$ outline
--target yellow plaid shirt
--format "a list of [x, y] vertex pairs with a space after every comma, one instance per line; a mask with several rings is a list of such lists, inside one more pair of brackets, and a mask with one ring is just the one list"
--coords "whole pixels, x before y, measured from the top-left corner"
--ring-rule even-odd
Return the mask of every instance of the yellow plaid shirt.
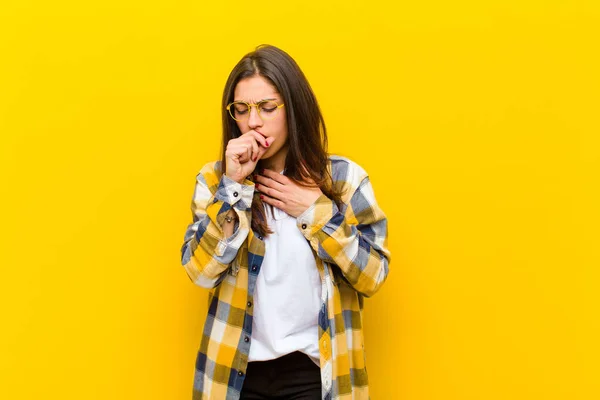
[[[220, 160], [205, 165], [197, 175], [191, 207], [193, 220], [187, 227], [181, 252], [181, 262], [192, 282], [209, 289], [208, 312], [196, 360], [192, 399], [238, 399], [243, 385], [251, 341], [254, 290], [265, 252], [264, 239], [251, 229], [251, 206], [256, 186], [249, 176], [241, 185], [223, 174]], [[342, 208], [323, 194], [297, 219], [297, 226], [311, 246], [321, 278], [322, 296], [318, 331], [322, 389], [322, 399], [369, 399], [362, 325], [363, 298], [373, 295], [387, 279], [390, 254], [387, 244], [387, 219], [378, 205], [367, 173], [361, 166], [345, 157], [330, 155], [328, 166], [334, 184], [344, 190]], [[239, 217], [232, 236], [225, 238], [222, 228], [226, 212], [232, 208]]]

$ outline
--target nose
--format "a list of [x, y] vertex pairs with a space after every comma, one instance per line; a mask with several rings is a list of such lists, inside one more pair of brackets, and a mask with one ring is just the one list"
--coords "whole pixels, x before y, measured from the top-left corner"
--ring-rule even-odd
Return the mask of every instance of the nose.
[[263, 121], [258, 113], [257, 107], [250, 107], [249, 115], [248, 120], [248, 125], [250, 129], [254, 129], [262, 126], [263, 125]]

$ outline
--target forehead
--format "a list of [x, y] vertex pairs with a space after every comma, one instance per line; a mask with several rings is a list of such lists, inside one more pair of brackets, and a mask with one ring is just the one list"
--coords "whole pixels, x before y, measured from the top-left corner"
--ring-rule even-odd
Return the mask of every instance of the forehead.
[[259, 76], [253, 76], [239, 81], [234, 91], [234, 100], [248, 101], [255, 102], [264, 99], [270, 98], [281, 99], [275, 87], [264, 78]]

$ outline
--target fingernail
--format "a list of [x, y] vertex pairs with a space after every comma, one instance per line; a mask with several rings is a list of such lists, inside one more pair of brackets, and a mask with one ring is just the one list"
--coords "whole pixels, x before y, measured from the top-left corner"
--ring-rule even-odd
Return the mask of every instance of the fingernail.
[[269, 145], [268, 141], [266, 141], [266, 147], [270, 146]]
[[259, 196], [261, 197], [259, 198], [264, 199], [264, 196], [262, 195]]

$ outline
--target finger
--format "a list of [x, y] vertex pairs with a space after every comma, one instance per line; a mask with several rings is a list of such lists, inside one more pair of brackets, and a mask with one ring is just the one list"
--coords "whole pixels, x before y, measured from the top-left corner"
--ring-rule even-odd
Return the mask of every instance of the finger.
[[252, 146], [251, 144], [247, 144], [245, 145], [246, 149], [246, 156], [248, 161], [252, 159]]
[[248, 159], [248, 153], [247, 155], [248, 150], [247, 146], [246, 146], [242, 144], [240, 145], [232, 146], [230, 150], [233, 155], [242, 163], [247, 161]]
[[258, 155], [258, 159], [262, 158], [262, 156], [270, 149], [267, 147], [265, 147], [261, 145], [259, 148]]
[[259, 151], [259, 146], [256, 139], [252, 136], [249, 136], [247, 139], [251, 146], [252, 146], [251, 157], [252, 161], [254, 162], [257, 160]]
[[238, 162], [239, 162], [240, 155], [239, 152], [235, 151], [235, 148], [233, 147], [228, 147], [225, 154], [227, 158], [234, 160]]
[[258, 183], [269, 188], [275, 189], [276, 190], [280, 192], [282, 192], [285, 190], [285, 186], [278, 182], [270, 178], [264, 176], [258, 175], [257, 174], [256, 181]]
[[281, 184], [282, 185], [289, 183], [289, 178], [288, 178], [284, 175], [274, 171], [267, 169], [263, 169], [261, 173], [265, 176]]
[[255, 182], [255, 186], [258, 191], [267, 195], [272, 198], [278, 199], [279, 200], [283, 200], [283, 193], [271, 187], [266, 186], [262, 184], [256, 183]]
[[261, 200], [265, 201], [264, 202], [282, 210], [285, 212], [285, 204], [281, 201], [264, 195], [260, 195]]
[[250, 158], [250, 148], [248, 145], [242, 144], [241, 145], [233, 146], [230, 150], [230, 151], [240, 163], [247, 163]]
[[246, 133], [250, 136], [251, 135], [260, 145], [260, 146], [268, 148], [269, 144], [267, 140], [264, 136], [257, 132], [253, 130], [251, 130]]
[[259, 158], [263, 158], [262, 157], [269, 149], [272, 145], [276, 138], [272, 137], [268, 137], [270, 138], [266, 138], [265, 141], [267, 145], [267, 147], [261, 146], [259, 152]]

